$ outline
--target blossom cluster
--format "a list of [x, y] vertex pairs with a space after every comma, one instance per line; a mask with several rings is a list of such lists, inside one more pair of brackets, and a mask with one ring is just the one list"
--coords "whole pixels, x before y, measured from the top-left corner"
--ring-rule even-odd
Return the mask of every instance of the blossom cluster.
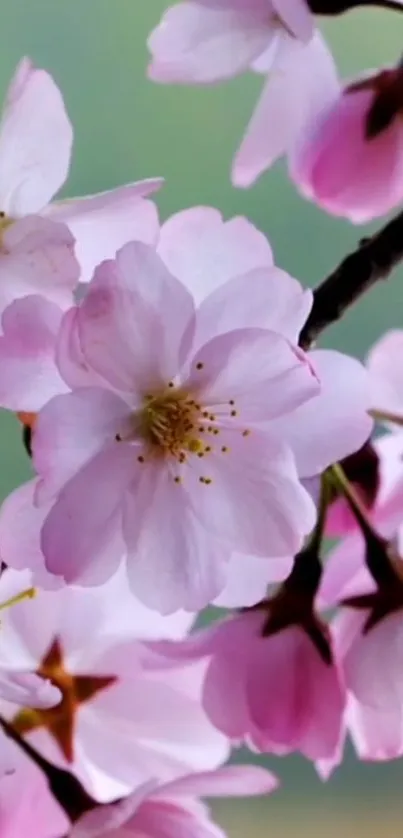
[[[326, 780], [340, 762], [349, 736], [360, 759], [384, 761], [403, 755], [403, 432], [403, 329], [382, 336], [364, 363], [341, 352], [316, 348], [306, 336], [320, 298], [277, 265], [267, 236], [244, 217], [225, 219], [217, 208], [194, 205], [161, 221], [155, 198], [163, 179], [153, 178], [80, 199], [53, 200], [68, 177], [74, 133], [59, 89], [49, 73], [22, 59], [9, 86], [0, 125], [0, 407], [21, 423], [34, 475], [5, 499], [0, 509], [0, 607], [0, 818], [2, 838], [120, 838], [222, 838], [200, 798], [270, 794], [278, 785], [277, 777], [261, 766], [228, 764], [232, 750], [245, 745], [254, 753], [280, 756], [299, 751]], [[346, 11], [346, 4], [292, 0], [186, 0], [169, 8], [149, 39], [151, 80], [167, 83], [205, 84], [224, 80], [249, 68], [268, 77], [262, 96], [234, 162], [233, 183], [246, 188], [283, 153], [288, 155], [290, 176], [302, 193], [327, 211], [358, 223], [382, 215], [403, 200], [403, 72], [400, 64], [341, 86], [329, 49], [315, 26], [315, 14]], [[403, 254], [383, 252], [378, 275]], [[211, 622], [201, 628], [197, 616], [210, 606]], [[325, 536], [338, 540], [325, 558]], [[321, 329], [333, 318], [324, 312]]]

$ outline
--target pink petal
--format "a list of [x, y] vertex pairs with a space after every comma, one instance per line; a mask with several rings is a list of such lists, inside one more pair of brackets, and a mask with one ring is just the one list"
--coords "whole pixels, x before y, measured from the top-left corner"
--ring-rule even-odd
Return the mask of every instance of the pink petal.
[[22, 707], [41, 708], [48, 708], [59, 704], [62, 696], [60, 690], [49, 681], [31, 672], [20, 672], [2, 671], [0, 667], [0, 693], [1, 699], [14, 703]]
[[293, 557], [275, 558], [270, 558], [270, 562], [259, 556], [247, 555], [239, 553], [233, 553], [229, 561], [227, 571], [227, 582], [225, 588], [214, 601], [214, 605], [218, 607], [232, 608], [249, 607], [262, 600], [266, 595], [268, 586], [273, 583], [282, 582], [292, 570]]
[[3, 235], [3, 244], [4, 252], [0, 256], [0, 311], [16, 299], [31, 294], [40, 294], [63, 309], [73, 304], [73, 293], [79, 280], [79, 266], [74, 254], [74, 239], [66, 226], [37, 216], [30, 216], [16, 222], [7, 228]]
[[174, 482], [174, 475], [166, 468], [148, 462], [139, 468], [138, 482], [127, 501], [124, 518], [124, 532], [128, 550], [128, 577], [133, 591], [147, 606], [165, 614], [171, 613], [180, 608], [191, 611], [198, 611], [212, 601], [225, 585], [225, 566], [230, 552], [202, 526], [189, 504], [185, 488]]
[[[183, 484], [195, 514], [208, 531], [224, 541], [231, 550], [261, 556], [281, 558], [291, 556], [300, 549], [303, 537], [311, 531], [315, 520], [315, 507], [309, 495], [297, 480], [294, 461], [288, 448], [269, 435], [254, 428], [250, 436], [244, 437], [238, 432], [227, 433], [222, 438], [216, 452], [205, 458], [194, 458], [183, 474]], [[224, 454], [220, 452], [222, 440], [229, 450]], [[206, 484], [200, 481], [200, 476], [209, 478], [212, 484]]]
[[[252, 719], [257, 731], [256, 735], [258, 747], [283, 753], [299, 749], [310, 760], [330, 758], [338, 747], [345, 703], [345, 697], [336, 668], [324, 662], [315, 646], [302, 629], [291, 627], [254, 645], [254, 654], [249, 659], [248, 695]], [[276, 684], [275, 693], [271, 687]]]
[[233, 0], [222, 8], [217, 4], [201, 1], [195, 2], [179, 3], [166, 11], [159, 25], [149, 36], [148, 45], [152, 58], [148, 71], [149, 77], [155, 81], [166, 83], [203, 83], [229, 78], [245, 70], [248, 66], [265, 48], [274, 31], [267, 0]]
[[245, 218], [236, 217], [224, 222], [221, 212], [210, 207], [195, 207], [172, 215], [162, 226], [158, 248], [158, 252], [170, 271], [188, 288], [197, 304], [233, 277], [250, 272], [256, 268], [271, 267], [273, 263], [272, 251], [266, 237]]
[[82, 388], [73, 392], [54, 397], [42, 410], [37, 418], [33, 443], [33, 456], [35, 467], [42, 478], [38, 496], [43, 501], [55, 494], [93, 457], [106, 446], [120, 445], [114, 441], [129, 413], [127, 405], [111, 391], [98, 388]]
[[196, 329], [193, 345], [198, 348], [216, 335], [246, 327], [263, 328], [281, 334], [296, 345], [299, 334], [307, 318], [312, 305], [312, 291], [303, 289], [301, 285], [284, 271], [275, 267], [258, 268], [229, 280], [214, 291], [202, 302], [197, 312]]
[[403, 354], [403, 330], [389, 330], [377, 341], [368, 354], [366, 365], [370, 374], [373, 388], [372, 407], [401, 415], [403, 414], [403, 374], [400, 360]]
[[333, 100], [338, 87], [335, 66], [332, 58], [320, 35], [317, 32], [307, 45], [290, 39], [282, 57], [276, 63], [264, 89], [243, 141], [234, 161], [232, 173], [232, 181], [236, 186], [248, 187], [283, 154], [290, 149], [299, 137], [303, 134], [305, 127], [328, 102]]
[[58, 368], [63, 379], [68, 385], [72, 389], [84, 387], [100, 387], [104, 388], [108, 386], [104, 379], [93, 370], [85, 360], [80, 341], [79, 326], [80, 310], [78, 306], [73, 306], [64, 314], [58, 334], [56, 349], [56, 360]]
[[71, 126], [60, 91], [49, 74], [25, 62], [18, 67], [8, 95], [0, 126], [0, 198], [1, 210], [13, 218], [40, 211], [64, 183], [68, 173], [73, 135]]
[[389, 211], [402, 200], [403, 164], [403, 133], [399, 120], [394, 120], [388, 128], [370, 141], [365, 141], [365, 120], [372, 104], [373, 93], [370, 89], [356, 92], [342, 92], [321, 117], [320, 121], [312, 122], [291, 160], [291, 175], [306, 196], [314, 200], [329, 212], [349, 218], [354, 223], [364, 223]]
[[314, 33], [314, 17], [310, 10], [306, 0], [272, 0], [273, 5], [278, 15], [285, 26], [295, 37], [305, 42], [309, 42]]
[[[34, 574], [33, 583], [38, 584], [45, 588], [57, 586], [58, 582], [58, 577], [49, 575], [45, 568], [45, 561], [40, 544], [40, 530], [49, 511], [49, 505], [36, 507], [34, 501], [37, 484], [37, 480], [32, 480], [12, 492], [3, 502], [0, 509], [0, 533], [1, 555], [2, 561], [11, 568], [18, 570], [30, 569]], [[33, 582], [29, 581], [28, 587]]]
[[152, 794], [153, 799], [175, 795], [188, 795], [204, 797], [244, 797], [267, 794], [275, 790], [278, 786], [278, 780], [272, 773], [262, 767], [251, 765], [228, 765], [210, 772], [201, 772], [183, 777], [155, 790]]
[[2, 322], [3, 334], [0, 338], [0, 406], [16, 411], [36, 412], [56, 394], [65, 392], [67, 388], [56, 367], [55, 358], [56, 339], [62, 316], [60, 309], [52, 303], [39, 296], [29, 296], [13, 302], [3, 313]]
[[183, 386], [198, 394], [203, 405], [212, 410], [218, 421], [228, 425], [235, 424], [231, 409], [232, 402], [235, 403], [237, 427], [241, 422], [244, 430], [248, 422], [270, 420], [291, 412], [318, 394], [319, 384], [304, 353], [279, 334], [267, 330], [248, 328], [232, 331], [215, 338], [200, 348], [191, 362], [190, 374]]
[[183, 347], [183, 335], [193, 316], [193, 301], [186, 288], [169, 274], [163, 263], [152, 248], [138, 242], [133, 242], [120, 249], [115, 262], [105, 262], [98, 268], [80, 309], [79, 326], [80, 340], [85, 360], [113, 386], [138, 398], [158, 387], [165, 386], [177, 373]]
[[370, 386], [369, 377], [364, 367], [356, 360], [335, 351], [318, 350], [308, 354], [309, 358], [318, 376], [321, 387], [320, 393], [298, 408], [292, 413], [272, 423], [271, 429], [287, 442], [294, 452], [300, 477], [309, 477], [322, 472], [331, 464], [358, 450], [370, 435], [373, 423], [367, 412], [370, 406]]
[[62, 221], [69, 227], [76, 241], [76, 253], [81, 269], [81, 282], [89, 282], [95, 268], [103, 260], [115, 257], [117, 251], [127, 242], [137, 240], [150, 244], [156, 244], [159, 230], [158, 212], [154, 202], [144, 200], [145, 196], [154, 192], [162, 185], [162, 179], [154, 179], [116, 188], [107, 192], [82, 198], [63, 201], [49, 206], [47, 213], [50, 218]]
[[96, 456], [72, 478], [62, 491], [49, 513], [42, 530], [41, 545], [49, 572], [61, 575], [69, 583], [78, 582], [84, 585], [94, 585], [101, 584], [111, 577], [117, 568], [124, 553], [124, 547], [121, 535], [121, 512], [123, 497], [132, 473], [132, 465], [123, 446], [116, 444], [113, 448], [105, 449]]

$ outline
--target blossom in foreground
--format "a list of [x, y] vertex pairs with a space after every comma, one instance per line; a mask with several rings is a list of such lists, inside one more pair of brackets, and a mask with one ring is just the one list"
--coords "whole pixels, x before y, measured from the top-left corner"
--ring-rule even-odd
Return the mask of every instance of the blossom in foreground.
[[307, 626], [286, 619], [285, 627], [272, 632], [267, 629], [272, 612], [269, 604], [216, 623], [177, 644], [155, 644], [161, 654], [189, 661], [207, 657], [208, 662], [203, 691], [203, 705], [213, 724], [234, 742], [245, 742], [259, 752], [281, 754], [299, 751], [311, 760], [331, 759], [337, 751], [343, 728], [343, 716], [346, 698], [340, 668], [326, 640], [322, 640], [320, 624], [312, 620], [311, 627], [316, 626], [315, 635], [310, 636]]
[[238, 186], [250, 186], [264, 170], [268, 169], [303, 133], [306, 125], [324, 106], [333, 100], [339, 88], [334, 62], [321, 36], [314, 31], [313, 16], [305, 0], [294, 0], [286, 3], [268, 0], [222, 0], [212, 3], [207, 0], [189, 0], [169, 8], [149, 38], [148, 45], [152, 56], [148, 75], [157, 82], [195, 84], [209, 83], [224, 80], [251, 69], [269, 76], [233, 165], [233, 182]]
[[[294, 329], [298, 308], [291, 305], [289, 325], [280, 301], [270, 313], [270, 300], [277, 289], [281, 300], [281, 279], [263, 269], [259, 274], [239, 276], [216, 289], [195, 311], [192, 296], [167, 270], [152, 249], [135, 242], [119, 251], [116, 261], [101, 264], [82, 304], [66, 316], [67, 329], [59, 355], [60, 369], [74, 392], [54, 398], [39, 415], [34, 438], [34, 462], [40, 478], [36, 501], [54, 500], [42, 530], [42, 547], [48, 569], [68, 580], [96, 584], [107, 578], [125, 551], [131, 588], [149, 605], [166, 612], [181, 607], [195, 611], [214, 599], [225, 586], [227, 561], [232, 552], [278, 558], [295, 554], [314, 522], [313, 502], [299, 483], [289, 439], [303, 470], [320, 471], [320, 460], [335, 453], [328, 429], [318, 429], [332, 414], [337, 427], [345, 409], [335, 405], [336, 379], [345, 380], [346, 364], [355, 383], [355, 394], [347, 409], [354, 414], [342, 445], [368, 431], [370, 424], [365, 411], [366, 388], [360, 367], [344, 357], [325, 353], [314, 360], [324, 376], [322, 404], [319, 379], [307, 357], [285, 335], [285, 324]], [[304, 415], [304, 403], [317, 396], [319, 403]], [[281, 333], [275, 333], [277, 312], [282, 312]], [[306, 434], [315, 440], [316, 446], [305, 450]], [[90, 492], [93, 499], [90, 511], [85, 500]], [[284, 278], [284, 294], [292, 297]], [[302, 299], [298, 285], [295, 298]]]
[[0, 242], [8, 248], [6, 234], [18, 219], [39, 214], [66, 223], [76, 240], [76, 253], [80, 264], [82, 281], [89, 279], [96, 264], [103, 259], [114, 255], [119, 247], [132, 238], [153, 242], [158, 233], [158, 221], [156, 209], [152, 202], [142, 199], [160, 187], [161, 180], [143, 181], [85, 198], [69, 200], [54, 204], [49, 203], [66, 180], [70, 163], [73, 133], [60, 90], [47, 72], [34, 66], [29, 59], [25, 58], [19, 64], [9, 87], [0, 124]]
[[402, 90], [403, 71], [400, 67], [395, 70], [387, 69], [347, 85], [331, 105], [309, 124], [291, 158], [291, 175], [303, 193], [329, 212], [344, 217], [355, 223], [364, 223], [386, 213], [401, 203], [403, 196], [403, 126], [401, 115], [403, 105]]
[[144, 838], [176, 838], [183, 835], [189, 838], [225, 838], [225, 833], [212, 822], [208, 808], [200, 802], [199, 797], [240, 797], [270, 794], [277, 786], [277, 779], [268, 770], [255, 766], [229, 766], [210, 772], [189, 774], [163, 786], [156, 782], [147, 784], [142, 787], [130, 797], [115, 804], [101, 808], [83, 816], [72, 829], [69, 838], [119, 838], [124, 835], [128, 837], [140, 835]]
[[[55, 499], [42, 531], [42, 546], [48, 569], [68, 580], [97, 584], [113, 571], [125, 550], [128, 554], [128, 574], [134, 591], [148, 604], [167, 612], [182, 607], [196, 611], [216, 597], [225, 585], [225, 564], [231, 552], [280, 557], [295, 551], [314, 524], [314, 504], [299, 482], [291, 450], [277, 433], [271, 433], [270, 422], [292, 411], [319, 391], [319, 382], [304, 354], [281, 335], [265, 328], [237, 328], [222, 332], [219, 321], [233, 296], [230, 282], [215, 304], [207, 298], [198, 318], [190, 292], [168, 272], [152, 249], [135, 242], [119, 251], [116, 261], [101, 264], [76, 315], [77, 333], [86, 369], [100, 378], [98, 386], [83, 387], [83, 370], [70, 353], [69, 385], [74, 387], [72, 361], [76, 361], [79, 387], [50, 401], [37, 418], [33, 458], [41, 480], [37, 500]], [[239, 302], [249, 298], [250, 280], [238, 284]]]
[[[0, 636], [0, 666], [29, 670], [51, 680], [63, 698], [53, 709], [21, 707], [7, 701], [1, 702], [1, 711], [20, 735], [25, 737], [51, 762], [74, 773], [94, 798], [100, 801], [111, 800], [128, 793], [151, 778], [168, 781], [190, 770], [209, 770], [221, 764], [228, 757], [228, 746], [224, 736], [214, 729], [202, 709], [200, 700], [203, 666], [160, 668], [157, 663], [152, 669], [146, 665], [149, 654], [142, 642], [163, 637], [181, 637], [189, 623], [189, 616], [179, 613], [173, 617], [163, 618], [149, 612], [128, 593], [124, 578], [120, 575], [97, 590], [67, 588], [50, 592], [39, 591], [32, 601], [17, 604], [5, 614], [3, 630]], [[27, 579], [27, 575], [8, 570], [4, 573], [8, 584]]]
[[2, 838], [20, 838], [26, 834], [30, 838], [60, 838], [67, 835], [70, 827], [69, 820], [50, 792], [46, 777], [33, 762], [22, 753], [21, 749], [9, 740], [8, 741], [12, 760], [12, 771], [1, 778], [0, 787], [0, 824]]

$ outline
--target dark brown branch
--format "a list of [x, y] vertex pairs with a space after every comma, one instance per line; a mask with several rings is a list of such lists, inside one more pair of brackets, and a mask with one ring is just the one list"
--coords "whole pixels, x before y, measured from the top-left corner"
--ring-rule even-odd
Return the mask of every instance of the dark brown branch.
[[403, 258], [403, 211], [372, 237], [362, 241], [356, 251], [347, 256], [336, 270], [315, 289], [313, 306], [309, 317], [301, 333], [300, 344], [302, 348], [308, 349], [323, 330], [340, 319], [348, 309], [379, 281], [387, 279], [392, 271]]
[[8, 737], [12, 739], [46, 776], [50, 790], [69, 818], [73, 823], [84, 814], [98, 806], [95, 802], [87, 793], [79, 781], [69, 772], [52, 765], [34, 749], [30, 743], [19, 736], [5, 719], [0, 716], [0, 726]]

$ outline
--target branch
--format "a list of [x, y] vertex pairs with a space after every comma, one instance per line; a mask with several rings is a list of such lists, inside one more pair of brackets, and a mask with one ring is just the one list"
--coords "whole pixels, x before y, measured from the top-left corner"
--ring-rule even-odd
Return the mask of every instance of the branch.
[[52, 765], [34, 749], [30, 743], [19, 736], [5, 719], [0, 716], [0, 726], [6, 735], [15, 742], [18, 746], [37, 766], [46, 776], [50, 790], [69, 818], [73, 823], [87, 812], [95, 808], [97, 804], [87, 793], [79, 781], [69, 772]]
[[380, 231], [371, 237], [362, 241], [356, 251], [347, 256], [335, 271], [316, 288], [312, 310], [300, 336], [300, 344], [303, 349], [308, 349], [323, 330], [340, 319], [346, 311], [380, 280], [385, 280], [403, 258], [403, 211]]

